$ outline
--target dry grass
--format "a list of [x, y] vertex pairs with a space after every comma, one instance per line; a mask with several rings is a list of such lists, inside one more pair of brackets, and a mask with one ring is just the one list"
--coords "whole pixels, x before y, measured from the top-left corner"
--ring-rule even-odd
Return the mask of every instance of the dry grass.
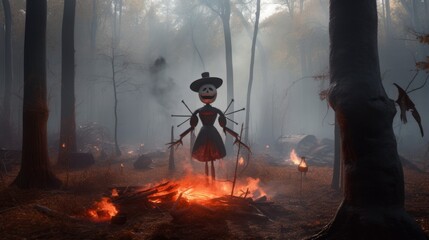
[[[295, 167], [267, 165], [261, 158], [255, 158], [246, 170], [240, 177], [252, 176], [260, 178], [264, 188], [279, 207], [279, 217], [272, 222], [238, 221], [222, 220], [209, 224], [200, 223], [188, 224], [173, 223], [168, 212], [154, 211], [130, 216], [126, 224], [119, 226], [106, 223], [95, 223], [85, 219], [78, 221], [70, 221], [47, 216], [34, 209], [34, 204], [39, 204], [59, 212], [72, 216], [84, 216], [86, 210], [111, 186], [142, 185], [152, 182], [158, 182], [163, 179], [178, 178], [191, 171], [189, 160], [177, 161], [175, 172], [168, 171], [167, 159], [157, 159], [154, 169], [134, 170], [130, 159], [124, 159], [109, 163], [100, 163], [86, 170], [70, 172], [67, 188], [55, 191], [23, 190], [7, 187], [17, 173], [13, 172], [0, 183], [0, 239], [120, 239], [124, 240], [139, 239], [300, 239], [315, 233], [332, 218], [341, 200], [341, 194], [330, 189], [332, 169], [325, 167], [310, 167], [309, 171], [303, 179], [302, 193], [300, 189], [301, 176]], [[429, 174], [422, 174], [405, 169], [406, 195], [406, 208], [429, 235]], [[225, 160], [222, 167], [218, 165], [218, 178], [232, 177], [231, 165], [233, 161]], [[203, 173], [203, 164], [194, 162], [194, 171]], [[179, 151], [175, 159], [185, 159], [186, 151]], [[66, 180], [66, 172], [55, 170], [61, 179]], [[125, 168], [119, 167], [122, 161]]]

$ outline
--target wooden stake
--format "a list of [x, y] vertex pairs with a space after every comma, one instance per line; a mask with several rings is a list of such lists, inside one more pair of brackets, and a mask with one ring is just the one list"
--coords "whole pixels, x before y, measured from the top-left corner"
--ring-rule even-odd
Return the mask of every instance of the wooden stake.
[[[241, 146], [241, 144], [238, 144], [238, 148], [236, 160], [235, 170], [234, 174], [234, 178], [231, 192], [231, 196], [233, 196], [235, 185], [236, 184], [237, 172], [238, 167], [239, 157]], [[242, 123], [239, 137], [241, 138], [242, 133], [243, 129], [243, 125], [245, 124]]]
[[[169, 163], [169, 170], [175, 170], [174, 153], [174, 148], [172, 147], [170, 148]], [[171, 126], [171, 142], [174, 142], [174, 126]]]

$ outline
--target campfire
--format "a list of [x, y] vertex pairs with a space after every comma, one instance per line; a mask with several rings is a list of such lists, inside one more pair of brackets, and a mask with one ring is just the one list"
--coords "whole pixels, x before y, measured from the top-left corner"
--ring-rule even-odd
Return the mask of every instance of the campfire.
[[259, 219], [269, 220], [264, 211], [263, 206], [271, 205], [273, 203], [268, 201], [266, 192], [259, 186], [260, 180], [249, 177], [241, 182], [237, 181], [234, 193], [231, 197], [231, 189], [232, 183], [229, 181], [210, 181], [205, 175], [191, 175], [178, 180], [166, 180], [155, 184], [151, 184], [143, 186], [122, 186], [109, 189], [108, 196], [104, 197], [98, 201], [87, 211], [87, 215], [94, 221], [98, 222], [103, 221], [112, 221], [118, 214], [131, 213], [135, 214], [139, 212], [142, 214], [152, 210], [157, 211], [169, 212], [175, 221], [186, 221], [204, 215], [204, 219], [233, 216], [251, 217]]
[[118, 211], [114, 205], [112, 203], [109, 198], [105, 197], [104, 196], [101, 200], [94, 203], [91, 209], [89, 209], [87, 213], [93, 221], [110, 221], [112, 217], [116, 215]]

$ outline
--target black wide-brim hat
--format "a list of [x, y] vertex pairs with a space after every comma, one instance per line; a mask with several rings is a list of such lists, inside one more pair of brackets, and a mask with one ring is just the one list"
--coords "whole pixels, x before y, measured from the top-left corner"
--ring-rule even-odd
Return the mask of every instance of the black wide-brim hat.
[[200, 87], [204, 85], [205, 84], [212, 84], [217, 88], [218, 88], [222, 85], [223, 81], [222, 79], [215, 77], [210, 77], [209, 72], [204, 72], [201, 74], [202, 78], [198, 79], [191, 83], [190, 88], [191, 90], [195, 92], [199, 92]]

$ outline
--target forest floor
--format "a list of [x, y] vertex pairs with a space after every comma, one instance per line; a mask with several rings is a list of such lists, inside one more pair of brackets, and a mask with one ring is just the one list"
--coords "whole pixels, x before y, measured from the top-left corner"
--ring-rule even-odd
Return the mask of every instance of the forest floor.
[[[159, 182], [163, 179], [177, 179], [189, 173], [189, 166], [193, 165], [196, 172], [203, 172], [202, 163], [189, 164], [189, 160], [176, 161], [176, 172], [168, 171], [168, 159], [156, 159], [152, 168], [137, 171], [133, 167], [133, 159], [122, 159], [123, 161], [112, 161], [98, 162], [93, 166], [85, 170], [73, 171], [68, 174], [68, 186], [63, 189], [52, 191], [28, 190], [20, 190], [9, 185], [17, 174], [18, 168], [0, 179], [0, 239], [6, 240], [39, 239], [116, 239], [122, 240], [141, 239], [302, 239], [316, 233], [333, 218], [342, 198], [342, 193], [331, 189], [332, 168], [309, 166], [309, 170], [303, 179], [301, 192], [300, 187], [301, 176], [296, 166], [273, 166], [264, 161], [263, 156], [256, 156], [239, 178], [251, 177], [260, 179], [262, 187], [268, 195], [269, 200], [274, 202], [278, 209], [277, 217], [269, 221], [256, 221], [244, 218], [239, 220], [223, 219], [209, 222], [199, 221], [188, 223], [178, 223], [173, 221], [169, 211], [155, 210], [129, 216], [126, 223], [122, 225], [111, 224], [110, 222], [93, 222], [83, 217], [94, 202], [99, 200], [109, 187], [116, 186], [141, 185], [153, 182]], [[429, 173], [421, 173], [405, 168], [405, 172], [406, 209], [429, 236]], [[77, 220], [44, 214], [34, 208], [35, 205], [41, 205], [68, 216], [81, 216]], [[53, 168], [58, 177], [67, 182], [67, 174], [64, 170]], [[176, 159], [186, 159], [183, 151], [176, 155]], [[227, 173], [218, 170], [219, 179]], [[121, 162], [125, 166], [121, 170]]]

